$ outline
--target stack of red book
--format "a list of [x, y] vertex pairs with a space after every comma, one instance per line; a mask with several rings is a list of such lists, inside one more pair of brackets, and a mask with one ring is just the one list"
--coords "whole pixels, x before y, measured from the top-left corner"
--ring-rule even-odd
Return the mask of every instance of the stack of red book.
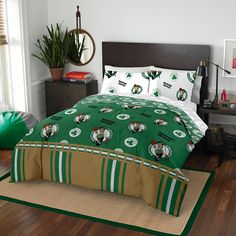
[[65, 78], [64, 76], [63, 80], [73, 82], [78, 82], [87, 83], [93, 79], [93, 77], [92, 73], [88, 72], [72, 71], [67, 73], [66, 72]]

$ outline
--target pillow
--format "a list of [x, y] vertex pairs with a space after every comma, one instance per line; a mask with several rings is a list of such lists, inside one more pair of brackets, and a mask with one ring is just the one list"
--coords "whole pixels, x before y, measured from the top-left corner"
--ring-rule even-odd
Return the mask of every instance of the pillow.
[[155, 76], [151, 76], [150, 82], [149, 95], [158, 96], [163, 96], [169, 98], [173, 100], [177, 100], [189, 102], [191, 101], [192, 91], [196, 75], [196, 71], [189, 71], [179, 70], [167, 69], [155, 67], [152, 67], [152, 72]]
[[149, 78], [147, 72], [121, 72], [113, 70], [107, 70], [106, 72], [105, 70], [104, 78], [102, 86], [101, 93], [113, 93], [117, 94], [121, 93], [136, 94], [148, 94]]
[[105, 71], [110, 71], [108, 70], [112, 71], [125, 72], [145, 72], [150, 71], [153, 66], [137, 67], [117, 67], [109, 65], [105, 65]]
[[194, 82], [192, 93], [191, 100], [193, 102], [196, 104], [200, 104], [200, 92], [201, 88], [202, 80], [203, 77], [201, 76], [197, 76]]

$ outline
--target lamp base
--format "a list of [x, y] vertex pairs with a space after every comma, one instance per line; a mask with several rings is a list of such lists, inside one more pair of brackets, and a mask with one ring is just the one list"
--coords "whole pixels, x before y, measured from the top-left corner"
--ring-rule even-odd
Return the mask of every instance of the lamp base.
[[218, 95], [216, 95], [212, 103], [212, 108], [215, 109], [219, 109], [220, 105], [219, 102]]

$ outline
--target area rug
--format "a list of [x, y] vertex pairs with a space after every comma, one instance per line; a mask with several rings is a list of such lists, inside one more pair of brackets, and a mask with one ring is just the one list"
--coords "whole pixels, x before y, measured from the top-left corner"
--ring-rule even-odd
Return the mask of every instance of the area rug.
[[132, 197], [86, 189], [75, 186], [44, 181], [33, 181], [25, 183], [9, 183], [9, 177], [0, 182], [0, 199], [40, 208], [51, 211], [77, 217], [82, 218], [126, 228], [133, 230], [152, 234], [165, 235], [187, 235], [192, 226], [206, 195], [213, 179], [214, 173], [190, 170], [182, 171], [188, 176], [190, 183], [185, 196], [179, 217], [170, 216], [156, 209], [154, 209], [146, 205], [143, 200]]

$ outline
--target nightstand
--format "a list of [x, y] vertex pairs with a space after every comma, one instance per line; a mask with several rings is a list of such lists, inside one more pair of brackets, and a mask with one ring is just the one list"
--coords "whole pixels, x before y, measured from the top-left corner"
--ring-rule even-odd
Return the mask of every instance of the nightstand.
[[98, 92], [98, 85], [97, 80], [93, 80], [87, 83], [88, 84], [82, 83], [62, 81], [58, 81], [46, 80], [45, 83], [46, 106], [46, 116], [49, 116], [63, 110], [71, 107], [77, 102], [83, 98], [90, 95], [95, 94]]
[[236, 110], [226, 109], [218, 109], [206, 108], [200, 107], [198, 112], [201, 119], [208, 125], [209, 123], [209, 116], [212, 115], [216, 114], [219, 115], [227, 115], [236, 116]]
[[[226, 153], [231, 146], [234, 147], [236, 144], [236, 129], [234, 125], [225, 125], [217, 124], [219, 125], [214, 125], [210, 127], [211, 128], [207, 130], [206, 137], [206, 138], [208, 138], [203, 140], [205, 149], [210, 149], [216, 151], [220, 153], [220, 157], [219, 166], [220, 166], [223, 160]], [[209, 123], [209, 116], [216, 115], [225, 115], [236, 116], [236, 110], [230, 109], [215, 109], [199, 107], [199, 115], [204, 122], [208, 125]], [[212, 144], [212, 147], [208, 147], [211, 146]]]

